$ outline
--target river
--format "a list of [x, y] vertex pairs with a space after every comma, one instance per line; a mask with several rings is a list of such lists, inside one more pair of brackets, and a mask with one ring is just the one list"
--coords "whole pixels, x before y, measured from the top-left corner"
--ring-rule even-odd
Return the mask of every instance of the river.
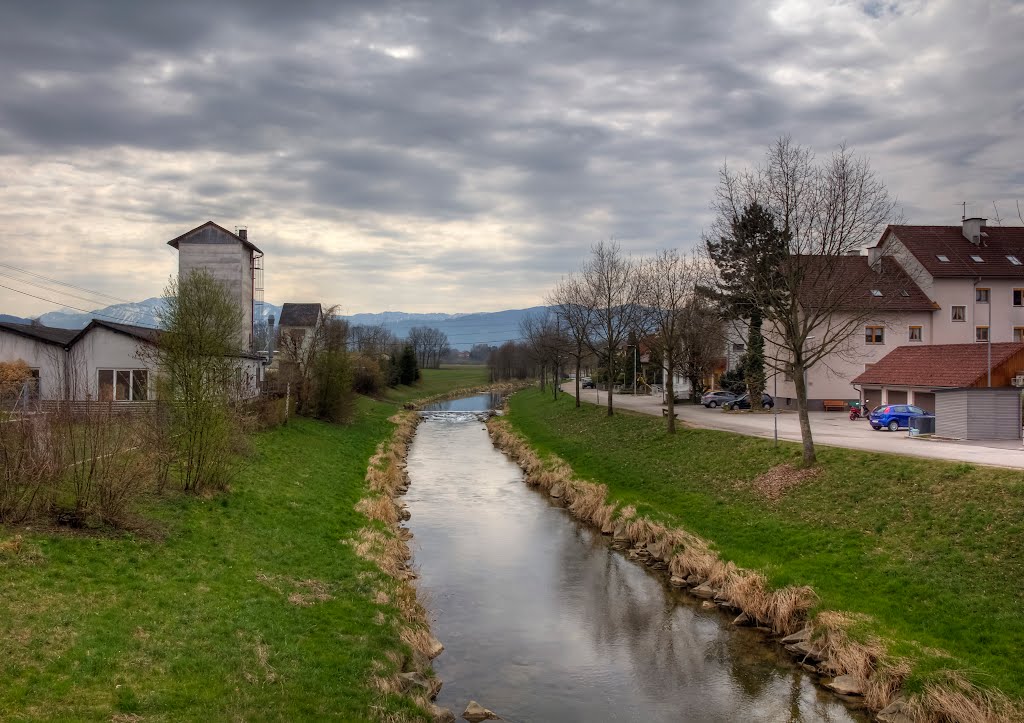
[[432, 616], [432, 630], [447, 648], [432, 664], [444, 683], [437, 703], [459, 713], [471, 698], [511, 721], [860, 721], [866, 719], [820, 688], [781, 651], [753, 630], [731, 627], [728, 617], [667, 586], [663, 578], [611, 548], [606, 538], [571, 518], [568, 513], [523, 483], [521, 469], [492, 446], [482, 416], [471, 414], [498, 402], [491, 394], [434, 405], [417, 430], [408, 458], [413, 559], [419, 573], [418, 588]]

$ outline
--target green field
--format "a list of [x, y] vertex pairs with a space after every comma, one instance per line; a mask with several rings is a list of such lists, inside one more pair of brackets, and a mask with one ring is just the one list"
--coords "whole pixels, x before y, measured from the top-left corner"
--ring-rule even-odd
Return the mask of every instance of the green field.
[[1017, 472], [826, 447], [819, 448], [820, 473], [773, 502], [756, 492], [751, 483], [756, 476], [783, 462], [799, 463], [800, 449], [793, 443], [774, 449], [770, 441], [711, 430], [687, 429], [670, 438], [661, 419], [621, 412], [609, 420], [602, 409], [588, 404], [577, 410], [568, 394], [557, 403], [532, 389], [512, 396], [510, 422], [541, 454], [555, 453], [572, 465], [579, 477], [607, 484], [611, 498], [637, 507], [640, 513], [687, 529], [714, 543], [722, 557], [742, 567], [763, 571], [775, 585], [809, 584], [820, 594], [820, 608], [866, 614], [870, 619], [856, 631], [861, 635], [877, 634], [890, 641], [890, 652], [917, 660], [908, 688], [916, 689], [939, 669], [958, 669], [979, 685], [997, 687], [1018, 700], [1024, 693], [1024, 552], [1024, 476]]
[[489, 380], [488, 367], [480, 365], [442, 365], [442, 369], [421, 369], [422, 377], [415, 386], [400, 385], [386, 390], [384, 398], [389, 401], [402, 403], [446, 393], [455, 388], [467, 388], [487, 384]]
[[[407, 700], [378, 693], [367, 685], [375, 661], [389, 665], [384, 653], [401, 651], [394, 608], [373, 602], [376, 590], [389, 584], [371, 564], [357, 557], [347, 540], [368, 521], [352, 508], [364, 493], [366, 464], [379, 442], [391, 435], [395, 403], [360, 399], [356, 420], [347, 427], [300, 419], [256, 436], [256, 451], [229, 492], [209, 498], [173, 495], [150, 502], [144, 512], [152, 521], [153, 534], [46, 534], [0, 526], [0, 720], [45, 719], [132, 720], [135, 714], [145, 720], [361, 720], [419, 714]], [[479, 381], [480, 373], [442, 370], [427, 373], [422, 387], [405, 390], [405, 398], [434, 394]]]

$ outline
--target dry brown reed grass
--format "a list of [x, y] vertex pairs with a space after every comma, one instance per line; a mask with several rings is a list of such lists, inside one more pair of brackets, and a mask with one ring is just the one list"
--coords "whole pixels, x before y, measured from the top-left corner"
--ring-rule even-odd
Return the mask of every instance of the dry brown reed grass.
[[363, 498], [356, 504], [355, 509], [370, 519], [379, 521], [388, 526], [394, 526], [399, 520], [399, 516], [397, 508], [393, 500], [389, 497], [381, 495], [374, 495]]
[[907, 701], [905, 709], [913, 719], [933, 723], [1012, 723], [1024, 720], [1024, 710], [1004, 695], [995, 691], [980, 689], [960, 673], [949, 672], [940, 680], [926, 685], [922, 694]]

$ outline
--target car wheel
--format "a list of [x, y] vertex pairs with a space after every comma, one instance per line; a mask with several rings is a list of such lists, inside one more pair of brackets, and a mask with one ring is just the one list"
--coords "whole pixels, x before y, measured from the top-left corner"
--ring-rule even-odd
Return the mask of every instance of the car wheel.
[[899, 424], [897, 420], [893, 420], [887, 425], [890, 432], [897, 432], [899, 428]]
[[763, 403], [763, 408], [766, 410], [773, 408], [771, 407], [773, 406], [767, 403]]
[[710, 408], [716, 408], [718, 405], [717, 401], [712, 400], [706, 405]]

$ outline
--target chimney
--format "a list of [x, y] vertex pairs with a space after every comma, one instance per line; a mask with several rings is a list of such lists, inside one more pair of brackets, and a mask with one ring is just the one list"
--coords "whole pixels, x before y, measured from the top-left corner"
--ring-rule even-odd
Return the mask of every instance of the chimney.
[[247, 241], [247, 227], [242, 227], [237, 230], [237, 236], [243, 241]]
[[276, 319], [274, 314], [268, 314], [267, 321], [267, 358], [268, 364], [273, 362], [275, 331], [274, 333]]
[[963, 219], [963, 236], [976, 246], [980, 246], [982, 237], [982, 228], [986, 223], [987, 219], [978, 217]]
[[867, 249], [869, 266], [875, 271], [880, 273], [881, 269], [881, 260], [883, 253], [883, 248], [876, 246]]

